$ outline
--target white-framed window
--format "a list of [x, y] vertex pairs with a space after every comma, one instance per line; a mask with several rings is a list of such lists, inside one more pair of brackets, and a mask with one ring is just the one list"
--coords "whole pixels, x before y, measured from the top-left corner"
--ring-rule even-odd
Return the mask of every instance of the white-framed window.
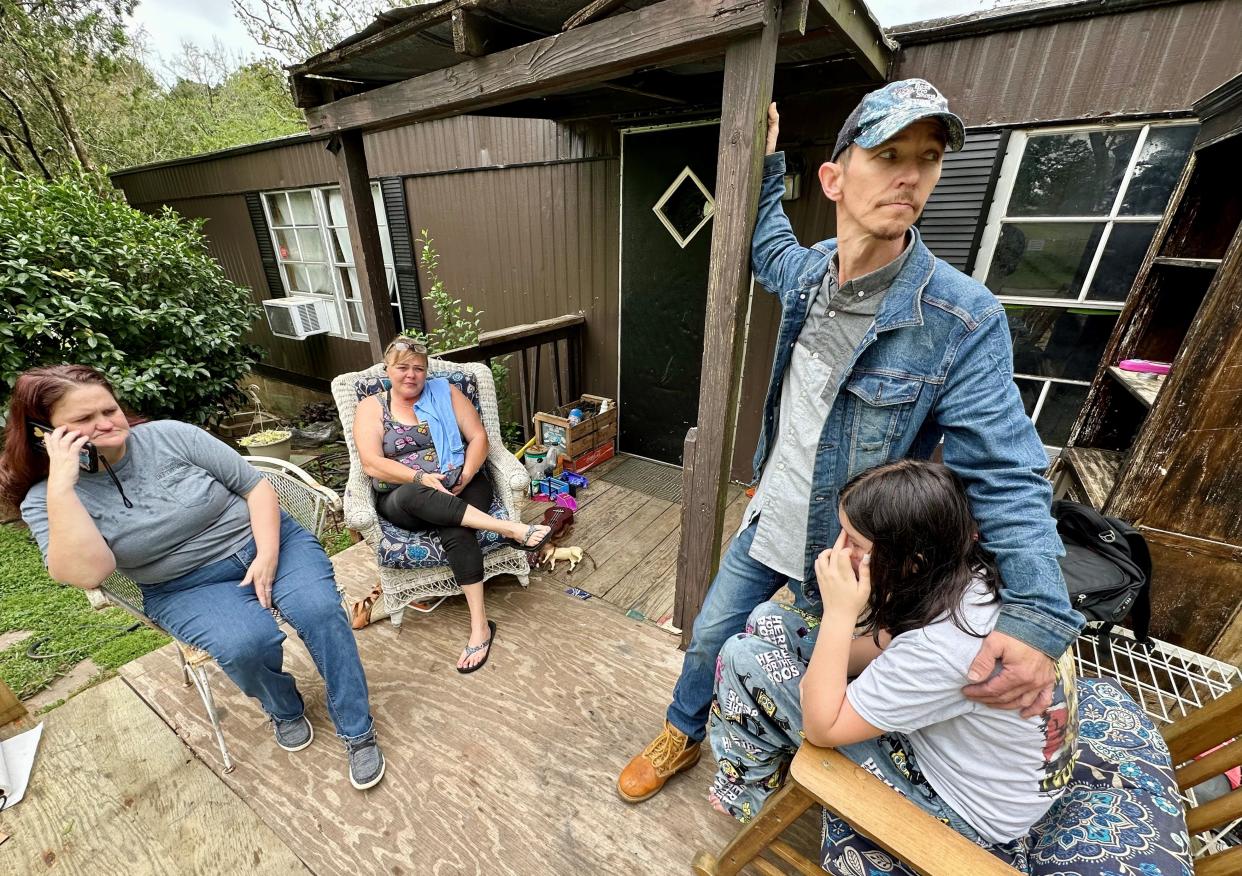
[[1183, 120], [1037, 129], [1011, 132], [973, 275], [986, 284], [1005, 306], [1014, 345], [1015, 381], [1045, 446], [1064, 446], [1128, 293], [1193, 144], [1198, 125]]
[[[367, 340], [367, 328], [340, 188], [333, 186], [265, 192], [262, 198], [285, 290], [288, 295], [315, 295], [332, 299], [338, 311], [338, 329], [333, 335], [358, 340]], [[374, 183], [371, 187], [384, 261], [386, 279], [398, 331], [404, 331], [396, 282], [391, 241], [379, 185]]]

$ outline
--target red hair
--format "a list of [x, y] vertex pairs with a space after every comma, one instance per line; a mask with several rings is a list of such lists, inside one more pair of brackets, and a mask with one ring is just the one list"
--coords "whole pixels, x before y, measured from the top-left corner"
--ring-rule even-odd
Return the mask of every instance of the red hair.
[[[17, 377], [9, 402], [9, 413], [4, 435], [4, 448], [0, 455], [0, 498], [15, 506], [19, 505], [31, 487], [48, 476], [48, 458], [35, 450], [27, 438], [27, 425], [30, 419], [51, 425], [51, 411], [70, 389], [85, 386], [101, 386], [115, 397], [113, 387], [103, 374], [89, 366], [75, 365], [58, 365], [31, 369]], [[143, 418], [126, 414], [131, 426], [143, 422]]]

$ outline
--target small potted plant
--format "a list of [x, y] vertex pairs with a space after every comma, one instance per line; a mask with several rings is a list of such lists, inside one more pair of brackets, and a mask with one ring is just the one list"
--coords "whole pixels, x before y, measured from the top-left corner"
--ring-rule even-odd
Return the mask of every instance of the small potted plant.
[[272, 457], [285, 460], [290, 458], [292, 432], [286, 429], [266, 429], [240, 438], [237, 443], [246, 449], [251, 455]]

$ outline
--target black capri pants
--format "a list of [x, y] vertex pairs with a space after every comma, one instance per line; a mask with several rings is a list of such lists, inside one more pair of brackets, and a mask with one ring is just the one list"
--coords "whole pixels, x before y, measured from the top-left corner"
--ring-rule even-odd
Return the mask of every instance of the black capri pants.
[[460, 525], [468, 505], [489, 514], [493, 496], [492, 484], [482, 469], [456, 497], [430, 487], [409, 483], [377, 496], [377, 512], [393, 524], [410, 531], [433, 530], [439, 535], [450, 567], [459, 586], [481, 583], [483, 579], [483, 555], [474, 530]]

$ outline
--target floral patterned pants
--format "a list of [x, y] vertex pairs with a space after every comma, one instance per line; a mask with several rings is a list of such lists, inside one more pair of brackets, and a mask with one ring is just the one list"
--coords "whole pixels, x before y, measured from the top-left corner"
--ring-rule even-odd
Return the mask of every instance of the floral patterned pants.
[[[768, 797], [784, 783], [789, 764], [803, 740], [800, 687], [819, 628], [819, 618], [789, 605], [766, 601], [751, 613], [744, 632], [726, 641], [716, 664], [716, 697], [708, 721], [708, 737], [719, 768], [710, 791], [737, 820], [747, 823], [757, 814]], [[922, 774], [904, 736], [892, 733], [838, 749], [844, 755], [869, 771], [928, 812], [1022, 872], [1028, 872], [1025, 840], [1021, 840], [991, 847], [938, 796]], [[863, 876], [875, 870], [876, 855], [889, 856], [871, 846], [861, 855], [855, 840], [866, 842], [846, 824], [825, 811], [821, 863], [828, 872], [851, 876]], [[889, 859], [881, 868], [886, 873], [909, 873], [900, 863]]]

